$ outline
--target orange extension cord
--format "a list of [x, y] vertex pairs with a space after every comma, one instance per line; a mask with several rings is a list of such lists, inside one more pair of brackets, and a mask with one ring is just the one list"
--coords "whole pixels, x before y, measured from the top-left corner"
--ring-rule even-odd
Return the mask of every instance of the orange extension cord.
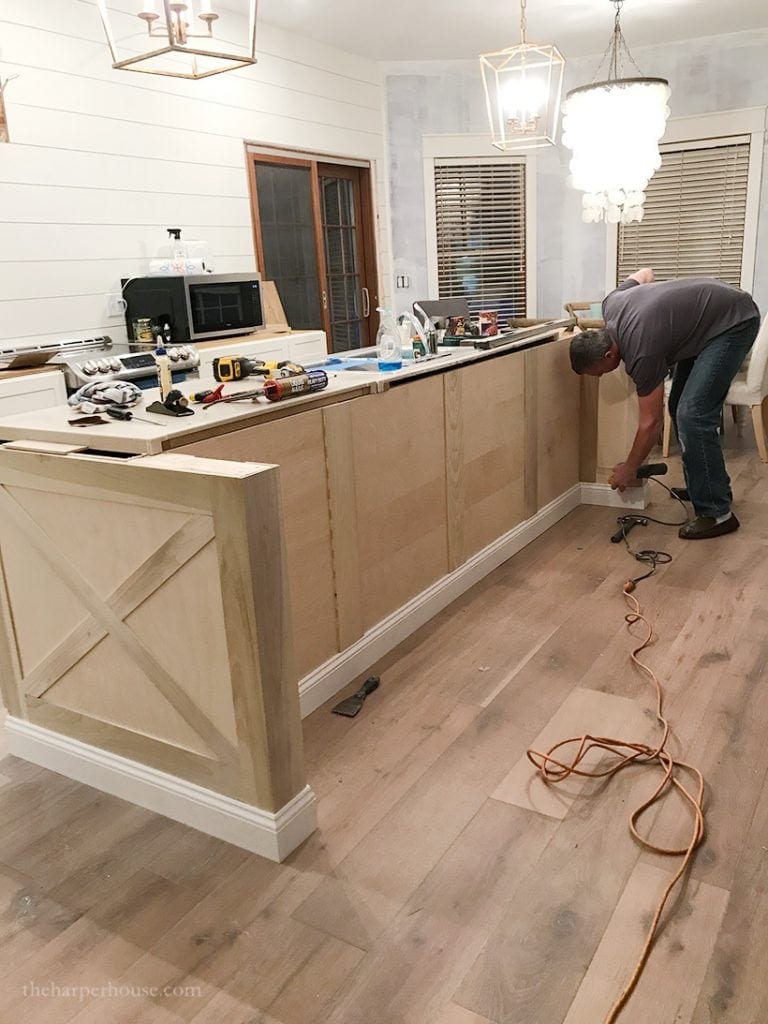
[[[630, 980], [604, 1020], [604, 1024], [614, 1024], [638, 983], [649, 957], [664, 909], [674, 888], [686, 872], [705, 833], [703, 806], [704, 780], [700, 771], [687, 763], [677, 760], [665, 749], [671, 732], [663, 711], [663, 691], [655, 672], [638, 657], [654, 640], [653, 629], [636, 599], [630, 592], [634, 587], [629, 580], [624, 589], [625, 599], [632, 610], [624, 617], [629, 631], [637, 622], [645, 626], [645, 636], [639, 646], [632, 651], [631, 660], [652, 682], [656, 693], [656, 717], [662, 729], [661, 741], [657, 747], [607, 737], [587, 735], [562, 740], [544, 754], [529, 748], [527, 755], [546, 783], [556, 783], [574, 775], [592, 778], [612, 776], [631, 764], [655, 764], [664, 775], [654, 793], [633, 812], [630, 819], [630, 831], [641, 846], [656, 853], [682, 857], [682, 862], [660, 899], [642, 951]], [[640, 834], [637, 825], [642, 814], [668, 792], [671, 786], [675, 787], [690, 806], [693, 816], [693, 827], [690, 841], [685, 848], [671, 849], [658, 846]], [[578, 767], [592, 749], [601, 749], [616, 755], [619, 760], [607, 769], [591, 771]], [[680, 780], [680, 770], [687, 770], [696, 778], [698, 789], [695, 797]], [[556, 751], [576, 744], [576, 751], [568, 764], [553, 757]]]

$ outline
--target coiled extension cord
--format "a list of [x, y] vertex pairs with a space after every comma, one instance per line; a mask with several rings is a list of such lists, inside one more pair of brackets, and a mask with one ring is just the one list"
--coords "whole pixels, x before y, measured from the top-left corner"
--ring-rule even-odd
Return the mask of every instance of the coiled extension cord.
[[[671, 730], [664, 713], [662, 686], [654, 672], [639, 656], [655, 639], [652, 626], [632, 593], [639, 582], [654, 574], [658, 565], [672, 561], [669, 553], [652, 549], [633, 551], [626, 537], [628, 521], [639, 518], [669, 526], [684, 525], [645, 517], [619, 516], [620, 532], [628, 550], [636, 560], [652, 566], [646, 574], [624, 582], [623, 593], [629, 608], [624, 621], [629, 632], [638, 623], [645, 628], [640, 644], [631, 651], [631, 661], [653, 686], [656, 703], [655, 715], [662, 734], [657, 745], [589, 734], [560, 741], [544, 753], [529, 748], [526, 755], [548, 785], [562, 782], [572, 775], [597, 779], [615, 775], [628, 766], [642, 764], [657, 768], [662, 776], [654, 792], [630, 814], [629, 827], [632, 836], [643, 848], [659, 854], [682, 858], [679, 866], [659, 899], [644, 945], [630, 979], [604, 1019], [604, 1024], [615, 1024], [637, 985], [650, 955], [663, 913], [672, 893], [691, 865], [695, 852], [706, 834], [703, 806], [705, 782], [702, 773], [692, 765], [674, 758], [667, 748]], [[660, 847], [640, 832], [638, 823], [645, 812], [665, 797], [675, 787], [691, 811], [692, 824], [689, 842], [683, 848]], [[613, 762], [604, 768], [586, 769], [582, 762], [594, 750], [601, 750], [613, 756]], [[690, 789], [683, 780], [686, 772], [696, 784]], [[662, 483], [655, 481], [663, 487], [685, 508], [683, 501]]]

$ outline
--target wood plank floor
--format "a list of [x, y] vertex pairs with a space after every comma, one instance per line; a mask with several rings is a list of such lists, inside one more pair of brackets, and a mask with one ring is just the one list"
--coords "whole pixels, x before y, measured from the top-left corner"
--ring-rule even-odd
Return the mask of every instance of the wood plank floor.
[[[616, 512], [583, 506], [456, 602], [375, 667], [383, 683], [355, 721], [332, 715], [326, 705], [304, 722], [309, 776], [319, 798], [320, 830], [283, 865], [276, 865], [9, 756], [0, 761], [0, 1024], [498, 1024], [599, 1024], [634, 966], [656, 900], [674, 868], [671, 860], [641, 851], [627, 832], [627, 813], [656, 783], [639, 769], [604, 784], [567, 785], [561, 795], [539, 785], [525, 766], [525, 749], [588, 728], [646, 741], [653, 738], [652, 695], [629, 663], [621, 583], [637, 569], [622, 547], [608, 543]], [[768, 1021], [768, 625], [768, 468], [759, 463], [749, 442], [736, 442], [730, 461], [742, 531], [701, 545], [680, 542], [674, 530], [652, 525], [632, 533], [633, 544], [668, 549], [675, 559], [637, 592], [660, 634], [648, 657], [664, 681], [676, 750], [701, 768], [707, 780], [708, 834], [622, 1024], [762, 1024]], [[673, 800], [647, 823], [659, 843], [684, 842], [688, 823]], [[661, 516], [678, 518], [678, 507], [661, 495], [654, 507]]]

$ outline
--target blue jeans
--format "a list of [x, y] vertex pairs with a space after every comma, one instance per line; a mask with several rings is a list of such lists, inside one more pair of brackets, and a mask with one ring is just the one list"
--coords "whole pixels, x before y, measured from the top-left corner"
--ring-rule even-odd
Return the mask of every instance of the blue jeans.
[[681, 448], [686, 485], [697, 516], [718, 517], [729, 513], [731, 499], [730, 480], [726, 470], [718, 430], [724, 402], [731, 384], [758, 333], [760, 321], [757, 316], [710, 340], [697, 358], [682, 360], [676, 364], [668, 406]]

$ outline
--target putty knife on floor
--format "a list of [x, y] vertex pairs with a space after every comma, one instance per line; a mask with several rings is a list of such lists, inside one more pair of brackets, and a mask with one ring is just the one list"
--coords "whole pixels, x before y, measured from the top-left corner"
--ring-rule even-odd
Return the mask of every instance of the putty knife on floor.
[[379, 677], [371, 676], [365, 682], [361, 688], [351, 696], [332, 708], [332, 712], [341, 715], [348, 717], [355, 717], [360, 711], [367, 696], [378, 688], [380, 682]]

